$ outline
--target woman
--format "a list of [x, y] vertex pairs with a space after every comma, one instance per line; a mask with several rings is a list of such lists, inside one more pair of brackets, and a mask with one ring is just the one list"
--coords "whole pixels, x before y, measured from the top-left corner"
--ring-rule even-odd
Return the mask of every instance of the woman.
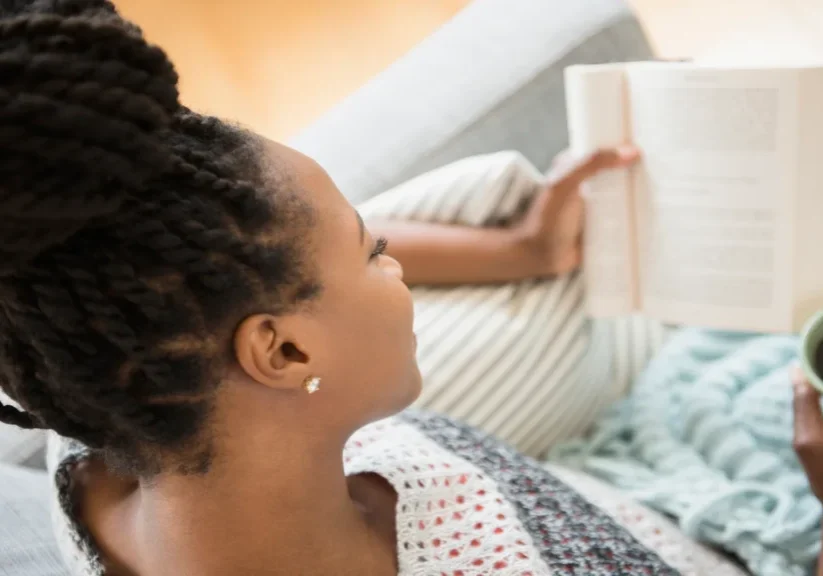
[[[28, 428], [48, 428], [69, 439], [57, 452], [58, 538], [75, 573], [139, 576], [252, 574], [363, 575], [424, 574], [671, 574], [711, 565], [714, 574], [738, 574], [737, 569], [680, 537], [655, 516], [644, 516], [645, 528], [624, 529], [616, 516], [636, 509], [626, 501], [610, 515], [530, 461], [493, 440], [443, 418], [410, 413], [390, 419], [413, 401], [420, 391], [408, 282], [490, 282], [561, 273], [577, 266], [580, 206], [577, 184], [600, 170], [630, 165], [637, 153], [611, 149], [568, 166], [511, 229], [477, 230], [419, 225], [368, 228], [316, 163], [294, 151], [220, 121], [188, 112], [178, 104], [175, 72], [162, 51], [151, 46], [103, 0], [5, 1], [0, 27], [2, 46], [0, 233], [0, 387], [23, 408], [0, 407], [0, 420]], [[392, 238], [390, 257], [379, 231]]]
[[[796, 369], [792, 375], [794, 390], [794, 444], [797, 455], [809, 481], [810, 488], [817, 499], [823, 502], [823, 414], [821, 410], [821, 397], [819, 392], [815, 390], [804, 376], [801, 370]], [[816, 576], [823, 576], [823, 561], [818, 560]]]

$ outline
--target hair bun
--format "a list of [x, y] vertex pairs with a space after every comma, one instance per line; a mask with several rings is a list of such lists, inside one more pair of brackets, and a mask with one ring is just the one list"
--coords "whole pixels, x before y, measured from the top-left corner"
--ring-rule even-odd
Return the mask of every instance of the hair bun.
[[121, 19], [107, 0], [0, 0], [0, 141], [0, 272], [11, 268], [77, 232], [87, 221], [115, 213], [126, 198], [139, 195], [149, 179], [164, 171], [172, 159], [162, 134], [179, 108], [176, 72], [163, 51], [147, 43], [138, 29]]

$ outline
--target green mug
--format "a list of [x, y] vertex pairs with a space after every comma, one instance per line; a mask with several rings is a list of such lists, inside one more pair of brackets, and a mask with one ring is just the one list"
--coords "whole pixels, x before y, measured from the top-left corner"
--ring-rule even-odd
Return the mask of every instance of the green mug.
[[823, 311], [820, 311], [806, 322], [801, 334], [800, 349], [800, 361], [802, 369], [810, 384], [819, 391], [823, 393], [823, 351], [819, 351], [823, 345]]

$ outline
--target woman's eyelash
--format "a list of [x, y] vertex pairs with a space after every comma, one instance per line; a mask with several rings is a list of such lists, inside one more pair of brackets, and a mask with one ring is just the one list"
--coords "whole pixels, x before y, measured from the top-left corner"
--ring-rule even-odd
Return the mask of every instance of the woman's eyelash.
[[373, 259], [385, 253], [388, 245], [388, 240], [384, 237], [380, 237], [375, 240], [375, 244], [369, 259]]

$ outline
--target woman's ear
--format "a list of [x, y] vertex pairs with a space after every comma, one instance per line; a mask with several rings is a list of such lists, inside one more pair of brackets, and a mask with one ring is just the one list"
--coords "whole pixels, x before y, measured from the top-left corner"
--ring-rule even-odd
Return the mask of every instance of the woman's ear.
[[242, 370], [253, 380], [268, 387], [286, 389], [299, 387], [308, 372], [307, 367], [309, 356], [292, 337], [288, 339], [286, 330], [278, 329], [278, 319], [272, 315], [258, 314], [247, 318], [239, 325], [234, 335], [234, 349], [237, 361]]

